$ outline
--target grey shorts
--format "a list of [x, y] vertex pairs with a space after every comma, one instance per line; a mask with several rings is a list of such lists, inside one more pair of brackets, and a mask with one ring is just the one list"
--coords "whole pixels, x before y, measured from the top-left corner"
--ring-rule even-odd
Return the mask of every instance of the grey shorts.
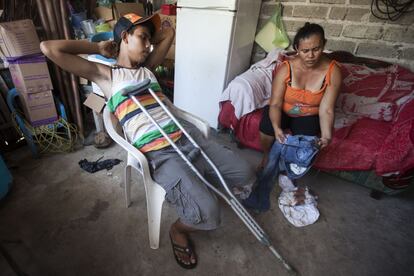
[[[173, 205], [176, 209], [181, 222], [193, 228], [203, 230], [209, 230], [217, 228], [220, 223], [220, 209], [216, 195], [205, 185], [175, 151], [171, 146], [160, 150], [146, 153], [148, 159], [153, 170], [152, 175], [153, 179], [163, 187], [166, 192], [166, 201]], [[182, 122], [183, 126], [191, 136], [203, 149], [220, 171], [228, 186], [243, 199], [250, 194], [251, 188], [255, 180], [255, 174], [251, 165], [246, 161], [226, 147], [215, 142], [206, 140], [202, 135], [199, 130], [187, 122]], [[201, 155], [191, 162], [209, 182], [217, 187], [221, 187], [220, 182], [213, 170]], [[190, 141], [184, 135], [175, 143], [185, 155], [194, 148]]]

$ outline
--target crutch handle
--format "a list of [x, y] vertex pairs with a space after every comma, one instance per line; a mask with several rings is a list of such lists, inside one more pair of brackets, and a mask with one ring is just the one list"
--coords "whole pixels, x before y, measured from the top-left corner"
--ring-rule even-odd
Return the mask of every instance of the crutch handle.
[[151, 79], [147, 78], [148, 79], [145, 79], [139, 83], [135, 85], [126, 87], [127, 88], [123, 88], [120, 93], [124, 96], [134, 96], [141, 93], [145, 91], [149, 88], [151, 83]]
[[193, 149], [188, 153], [186, 157], [188, 158], [190, 162], [195, 160], [200, 154], [200, 150], [199, 148], [195, 148]]

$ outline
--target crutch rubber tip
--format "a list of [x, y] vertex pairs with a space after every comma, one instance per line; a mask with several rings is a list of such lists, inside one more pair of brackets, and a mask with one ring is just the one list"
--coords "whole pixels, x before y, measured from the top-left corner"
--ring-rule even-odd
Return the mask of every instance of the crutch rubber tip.
[[293, 267], [286, 263], [285, 262], [284, 267], [288, 270], [288, 274], [291, 276], [298, 276], [300, 275]]

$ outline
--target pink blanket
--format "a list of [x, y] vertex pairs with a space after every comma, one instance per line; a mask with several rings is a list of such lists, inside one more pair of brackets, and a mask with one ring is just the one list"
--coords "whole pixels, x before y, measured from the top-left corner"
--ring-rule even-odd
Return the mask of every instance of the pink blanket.
[[398, 65], [392, 65], [380, 68], [371, 68], [365, 65], [350, 63], [342, 63], [343, 85], [337, 102], [334, 139], [331, 145], [320, 153], [315, 166], [322, 169], [347, 170], [374, 170], [378, 175], [395, 174], [403, 174], [414, 167], [414, 73]]

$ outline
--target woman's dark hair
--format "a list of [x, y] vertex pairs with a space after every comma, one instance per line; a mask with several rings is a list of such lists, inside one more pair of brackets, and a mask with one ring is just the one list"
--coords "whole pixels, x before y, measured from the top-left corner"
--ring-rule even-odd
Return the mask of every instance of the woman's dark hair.
[[293, 47], [296, 50], [298, 50], [299, 43], [301, 39], [304, 39], [310, 37], [310, 36], [315, 34], [320, 35], [321, 39], [325, 46], [326, 40], [323, 27], [318, 24], [306, 22], [305, 25], [298, 30], [294, 38]]
[[149, 20], [147, 21], [146, 21], [140, 24], [136, 25], [128, 30], [128, 32], [131, 36], [132, 35], [134, 31], [137, 26], [147, 27], [152, 37], [154, 35], [155, 31], [155, 27], [153, 23]]

